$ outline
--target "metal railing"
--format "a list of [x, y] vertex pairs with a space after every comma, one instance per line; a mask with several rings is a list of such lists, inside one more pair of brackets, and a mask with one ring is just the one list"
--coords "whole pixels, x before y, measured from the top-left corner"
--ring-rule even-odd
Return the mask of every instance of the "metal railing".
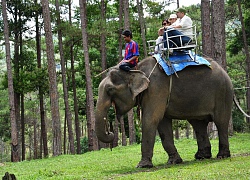
[[[181, 32], [185, 31], [189, 29], [192, 29], [191, 33], [187, 33], [179, 35], [172, 36], [168, 36], [168, 31], [174, 30], [172, 29], [168, 29], [165, 31], [164, 32], [166, 36], [166, 40], [162, 39], [162, 41], [156, 44], [156, 40], [151, 40], [147, 41], [149, 50], [149, 54], [151, 55], [155, 53], [158, 53], [166, 51], [181, 50], [187, 50], [196, 49], [197, 45], [197, 40], [196, 25], [186, 28], [183, 28], [175, 29]], [[185, 36], [187, 36], [191, 38], [190, 42], [183, 44], [182, 39]], [[179, 45], [172, 39], [175, 38], [179, 38], [180, 43]], [[172, 47], [171, 48], [169, 42], [173, 43], [174, 46]], [[167, 46], [168, 47], [164, 47], [164, 42]], [[157, 52], [156, 49], [159, 51], [161, 52]]]

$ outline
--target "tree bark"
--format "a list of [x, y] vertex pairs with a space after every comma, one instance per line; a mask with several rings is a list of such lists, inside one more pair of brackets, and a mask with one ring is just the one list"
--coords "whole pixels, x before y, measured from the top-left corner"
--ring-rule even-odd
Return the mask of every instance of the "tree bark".
[[[44, 147], [40, 149], [43, 149], [44, 157], [48, 157], [47, 133], [45, 118], [44, 102], [43, 97], [42, 87], [40, 85], [38, 89], [39, 99], [40, 112], [41, 126], [41, 146]], [[36, 35], [36, 41], [37, 59], [37, 65], [40, 70], [41, 68], [41, 43], [40, 39], [41, 35], [40, 33], [39, 22], [38, 17], [39, 19], [39, 13], [37, 9], [35, 17]], [[37, 7], [37, 0], [35, 0], [35, 4]], [[42, 150], [40, 153], [40, 157], [42, 157]]]
[[120, 119], [121, 132], [122, 136], [122, 146], [126, 146], [127, 144], [127, 139], [125, 131], [124, 121], [124, 117], [123, 115]]
[[191, 123], [187, 122], [186, 134], [186, 138], [189, 139], [190, 133], [190, 124]]
[[[69, 146], [70, 144], [69, 150], [70, 148], [70, 154], [75, 154], [74, 139], [72, 125], [72, 115], [70, 111], [70, 108], [68, 99], [68, 89], [66, 79], [66, 72], [64, 54], [63, 49], [62, 32], [60, 28], [58, 30], [58, 42], [60, 54], [61, 64], [62, 79], [63, 85], [64, 99], [65, 111], [67, 123], [68, 130]], [[57, 26], [59, 27], [61, 23], [60, 16], [59, 4], [58, 0], [56, 0], [56, 12], [58, 13], [57, 20]]]
[[35, 117], [33, 120], [34, 135], [33, 136], [34, 147], [33, 145], [34, 149], [34, 159], [37, 159], [38, 157], [38, 153], [37, 138], [37, 121]]
[[213, 30], [212, 39], [213, 43], [212, 54], [213, 59], [217, 61], [225, 70], [227, 70], [226, 63], [226, 54], [225, 35], [225, 13], [224, 0], [213, 0], [212, 3], [212, 9], [213, 13], [212, 18], [213, 25], [214, 25], [212, 29]]
[[179, 120], [175, 120], [176, 126], [175, 135], [175, 139], [177, 139], [177, 141], [180, 137], [179, 133], [179, 129], [178, 124], [179, 124]]
[[119, 50], [119, 56], [118, 63], [123, 59], [122, 54], [123, 39], [121, 35], [123, 30], [123, 0], [119, 0], [119, 27], [118, 34]]
[[112, 125], [112, 130], [114, 134], [114, 136], [113, 147], [117, 147], [118, 146], [119, 134], [119, 123], [116, 117], [115, 120], [113, 127]]
[[[202, 39], [202, 52], [203, 56], [208, 57], [212, 57], [212, 46], [211, 29], [211, 5], [210, 0], [201, 0], [201, 15]], [[207, 129], [209, 137], [213, 132], [214, 122], [209, 122], [208, 125]]]
[[26, 153], [25, 148], [26, 150], [25, 143], [25, 127], [24, 112], [24, 95], [22, 92], [21, 97], [21, 139], [22, 147], [21, 145], [22, 151], [22, 161], [26, 160], [25, 159], [25, 155]]
[[123, 5], [124, 9], [124, 28], [126, 29], [130, 29], [130, 25], [129, 14], [129, 0], [123, 0], [124, 6]]
[[[21, 28], [19, 25], [18, 14], [19, 10], [18, 7], [18, 3], [15, 3], [14, 6], [14, 13], [13, 11], [14, 17], [14, 24], [13, 22], [14, 28], [13, 32], [14, 34], [14, 57], [13, 61], [14, 73], [14, 79], [19, 79], [19, 73], [20, 61], [19, 46], [20, 48], [19, 38], [20, 28]], [[20, 93], [14, 90], [14, 95], [15, 113], [15, 118], [17, 126], [18, 145], [19, 146], [23, 144], [21, 142], [22, 140], [20, 136], [21, 134], [19, 133], [21, 129], [20, 110]], [[22, 154], [22, 148], [18, 147], [20, 150], [19, 156], [23, 155]]]
[[[241, 4], [241, 0], [237, 0], [238, 9], [239, 11], [239, 15], [242, 27], [242, 35], [244, 46], [244, 48], [246, 56], [246, 63], [247, 67], [246, 68], [247, 70], [246, 75], [247, 83], [246, 87], [248, 87], [250, 86], [250, 57], [249, 50], [247, 42], [247, 38], [245, 28], [245, 26], [242, 14]], [[250, 89], [248, 88], [247, 89], [246, 95], [247, 101], [247, 107], [249, 113], [250, 111]], [[247, 123], [250, 124], [250, 118], [246, 118]]]
[[202, 36], [202, 54], [207, 57], [212, 57], [212, 53], [211, 30], [211, 7], [210, 0], [201, 0], [201, 18]]
[[62, 151], [61, 142], [61, 126], [59, 112], [58, 92], [57, 88], [56, 71], [55, 65], [54, 50], [52, 34], [51, 27], [51, 22], [49, 5], [48, 0], [43, 0], [42, 3], [43, 14], [44, 20], [44, 28], [45, 32], [46, 48], [48, 65], [49, 81], [50, 100], [51, 106], [52, 123], [53, 139], [53, 156], [56, 156], [61, 155]]
[[143, 9], [143, 5], [142, 0], [137, 0], [138, 13], [139, 17], [140, 27], [141, 32], [141, 36], [143, 44], [144, 53], [144, 57], [147, 57], [147, 45], [145, 34], [146, 34], [145, 25], [144, 18]]
[[2, 0], [2, 9], [4, 25], [4, 38], [5, 42], [6, 58], [7, 69], [8, 85], [9, 104], [10, 106], [10, 114], [11, 134], [11, 152], [12, 160], [13, 162], [17, 162], [20, 161], [18, 141], [17, 126], [15, 116], [14, 94], [13, 80], [12, 71], [10, 50], [9, 33], [9, 29], [7, 13], [6, 6], [6, 0]]
[[[72, 87], [73, 91], [74, 107], [75, 125], [76, 141], [77, 151], [76, 149], [78, 155], [79, 154], [81, 153], [81, 148], [80, 139], [81, 133], [79, 120], [78, 111], [77, 97], [75, 77], [74, 57], [74, 51], [73, 53], [74, 47], [74, 41], [73, 37], [70, 43], [70, 51], [71, 69]], [[69, 10], [69, 22], [72, 27], [71, 5], [72, 1], [70, 0], [69, 0], [68, 4]]]
[[88, 45], [87, 26], [86, 7], [86, 0], [79, 0], [80, 10], [80, 15], [82, 32], [83, 42], [82, 41], [84, 53], [85, 66], [86, 82], [87, 103], [87, 117], [88, 137], [89, 149], [90, 151], [94, 150], [98, 150], [98, 142], [97, 138], [95, 134], [95, 122], [94, 107], [94, 103], [92, 85], [91, 74], [90, 67], [89, 56]]
[[[211, 34], [212, 40], [212, 58], [219, 63], [224, 70], [227, 71], [226, 59], [226, 55], [225, 32], [225, 5], [224, 0], [213, 0], [212, 3], [212, 28], [212, 36]], [[210, 123], [211, 128], [212, 130], [212, 134], [211, 134], [213, 138], [218, 137], [217, 129], [215, 125]]]
[[[101, 43], [100, 41], [101, 49], [101, 61], [102, 71], [106, 70], [107, 68], [107, 58], [106, 53], [107, 55], [106, 48], [106, 7], [107, 1], [103, 0], [101, 0], [101, 27], [103, 28], [100, 28], [101, 38]], [[104, 79], [106, 75], [104, 72], [102, 75], [102, 79]]]
[[[100, 46], [101, 52], [101, 63], [102, 71], [105, 71], [107, 68], [107, 58], [106, 53], [107, 55], [106, 48], [106, 16], [106, 11], [107, 1], [105, 0], [101, 0], [101, 13], [100, 36], [100, 42], [101, 48]], [[109, 144], [99, 141], [99, 148], [107, 148]], [[102, 79], [103, 79], [107, 76], [106, 75], [104, 72], [102, 75]]]
[[133, 112], [129, 113], [128, 112], [129, 126], [129, 144], [131, 145], [135, 143], [136, 143], [135, 127], [134, 118], [134, 114], [133, 109], [130, 110]]

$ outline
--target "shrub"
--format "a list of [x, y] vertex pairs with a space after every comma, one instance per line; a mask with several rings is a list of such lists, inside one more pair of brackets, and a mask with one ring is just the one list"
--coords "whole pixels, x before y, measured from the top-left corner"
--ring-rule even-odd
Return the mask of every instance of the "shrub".
[[80, 140], [81, 148], [81, 154], [83, 154], [87, 152], [88, 152], [88, 138], [85, 136], [86, 137], [82, 137]]

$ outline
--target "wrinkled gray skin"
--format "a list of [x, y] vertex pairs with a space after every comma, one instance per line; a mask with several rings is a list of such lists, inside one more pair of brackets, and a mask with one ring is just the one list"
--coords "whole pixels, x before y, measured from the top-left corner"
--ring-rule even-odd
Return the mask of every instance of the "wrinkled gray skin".
[[155, 141], [156, 131], [158, 130], [163, 146], [169, 157], [168, 164], [174, 164], [181, 163], [182, 160], [174, 144], [172, 125], [172, 119], [186, 119], [190, 122], [194, 129], [197, 137], [198, 150], [195, 156], [196, 159], [211, 158], [211, 145], [207, 133], [207, 128], [208, 122], [213, 121], [217, 127], [219, 136], [219, 151], [216, 157], [221, 158], [230, 157], [228, 137], [228, 128], [233, 99], [233, 89], [231, 81], [227, 74], [215, 61], [209, 60], [211, 64], [211, 69], [206, 66], [191, 66], [187, 67], [182, 71], [178, 73], [179, 78], [172, 74], [172, 88], [170, 88], [170, 76], [167, 76], [157, 65], [150, 77], [149, 76], [156, 63], [155, 58], [149, 57], [138, 63], [138, 71], [128, 72], [119, 70], [118, 66], [112, 68], [105, 79], [103, 79], [99, 86], [98, 100], [96, 107], [96, 133], [99, 140], [107, 143], [113, 141], [114, 135], [106, 132], [105, 123], [104, 119], [107, 118], [108, 111], [113, 102], [115, 106], [116, 114], [118, 118], [125, 114], [138, 103], [141, 103], [142, 113], [142, 138], [141, 151], [142, 155], [141, 160], [137, 166], [138, 167], [148, 168], [153, 167], [152, 161], [153, 149]]

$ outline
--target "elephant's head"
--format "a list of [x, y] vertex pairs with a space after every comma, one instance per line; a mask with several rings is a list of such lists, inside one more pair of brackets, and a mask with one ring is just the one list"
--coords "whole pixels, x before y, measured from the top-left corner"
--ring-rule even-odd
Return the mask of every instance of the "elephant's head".
[[96, 125], [95, 123], [96, 130], [96, 134], [99, 140], [103, 142], [108, 143], [113, 141], [114, 137], [113, 133], [107, 133], [106, 128], [105, 121], [107, 118], [108, 110], [112, 104], [115, 108], [116, 115], [118, 119], [132, 108], [133, 108], [136, 102], [136, 96], [147, 88], [149, 83], [149, 80], [142, 71], [136, 70], [128, 72], [123, 71], [118, 68], [114, 67], [110, 71], [105, 79], [103, 79], [99, 86], [98, 93], [98, 98], [96, 108]]

